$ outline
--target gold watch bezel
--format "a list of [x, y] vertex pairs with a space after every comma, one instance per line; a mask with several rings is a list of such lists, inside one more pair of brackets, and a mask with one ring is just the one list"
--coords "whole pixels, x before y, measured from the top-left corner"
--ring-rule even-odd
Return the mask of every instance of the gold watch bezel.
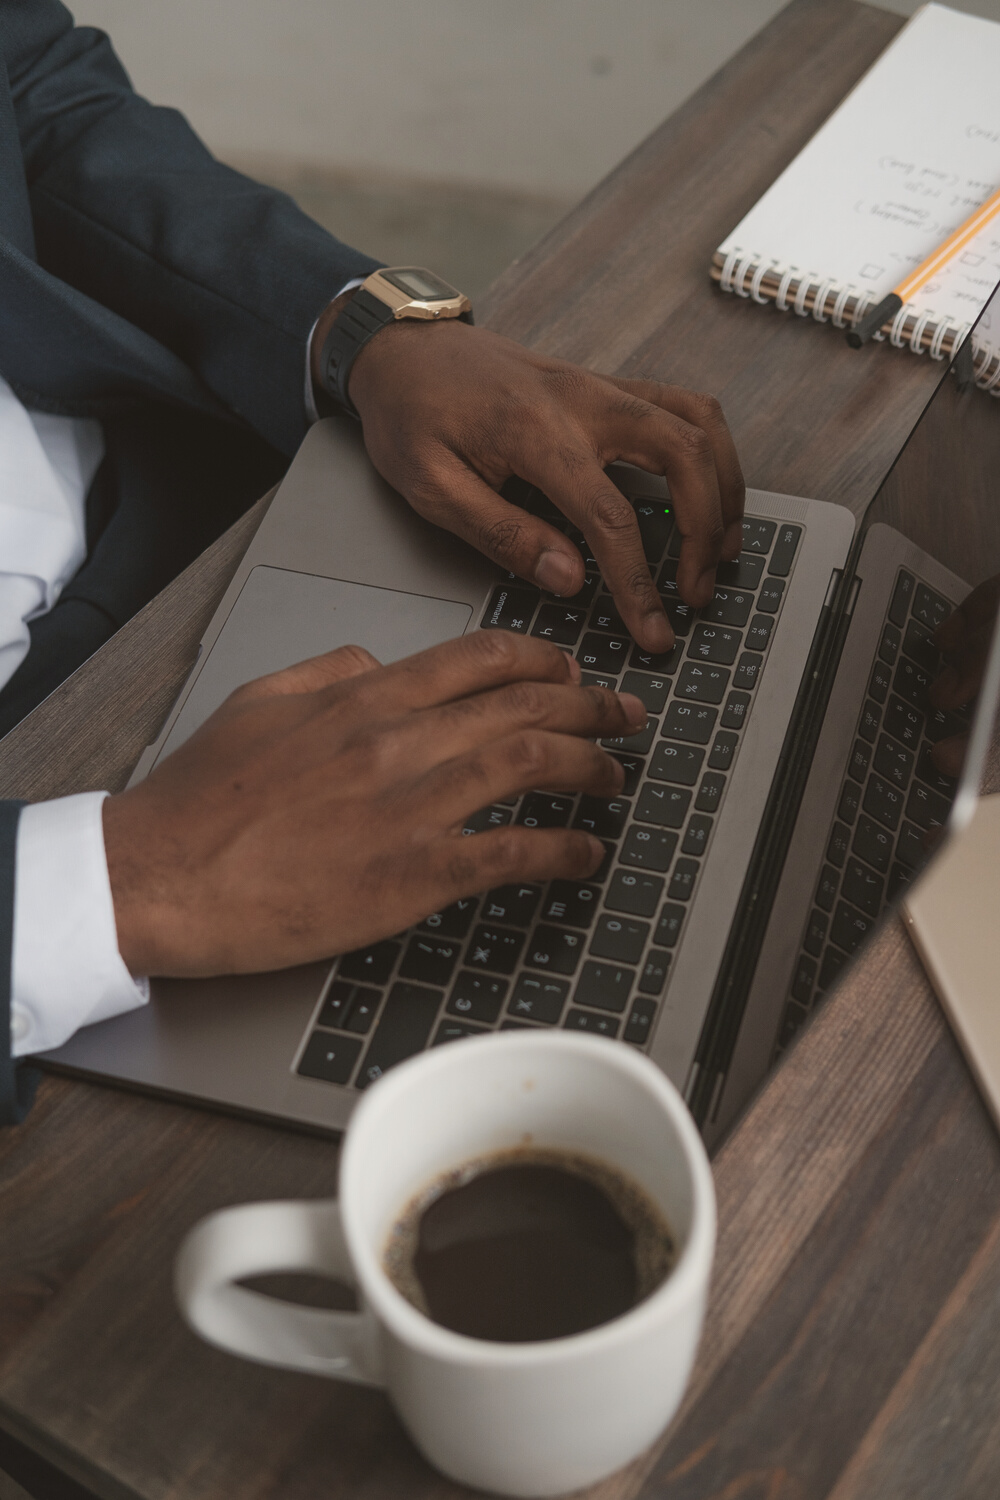
[[[395, 319], [417, 319], [432, 320], [446, 318], [456, 318], [472, 311], [472, 304], [467, 296], [456, 291], [454, 297], [432, 301], [412, 298], [383, 277], [379, 271], [375, 271], [363, 282], [363, 287], [392, 310]], [[425, 270], [428, 274], [437, 276], [428, 268], [408, 266], [384, 268], [388, 270]]]

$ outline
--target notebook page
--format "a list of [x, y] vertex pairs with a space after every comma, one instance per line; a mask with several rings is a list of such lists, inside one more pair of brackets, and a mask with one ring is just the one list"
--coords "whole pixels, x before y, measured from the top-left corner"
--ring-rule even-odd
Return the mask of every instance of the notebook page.
[[879, 301], [968, 217], [1000, 184], [1000, 24], [931, 4], [919, 11], [821, 129], [718, 249], [721, 256], [736, 254], [819, 282], [849, 288]]

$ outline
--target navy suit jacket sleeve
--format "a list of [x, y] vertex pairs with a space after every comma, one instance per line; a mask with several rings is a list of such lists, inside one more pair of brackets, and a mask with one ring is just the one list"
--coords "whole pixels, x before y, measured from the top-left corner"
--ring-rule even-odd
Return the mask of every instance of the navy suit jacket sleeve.
[[38, 261], [42, 266], [158, 339], [190, 366], [217, 397], [282, 452], [293, 453], [307, 429], [303, 401], [306, 338], [319, 312], [347, 281], [373, 270], [378, 262], [342, 244], [299, 210], [287, 196], [252, 181], [215, 160], [177, 111], [152, 106], [135, 93], [105, 34], [75, 24], [59, 0], [0, 0], [0, 24], [31, 205]]
[[22, 803], [14, 801], [0, 801], [0, 1126], [20, 1122], [29, 1107], [37, 1080], [34, 1070], [14, 1066], [11, 1056], [11, 1022], [10, 1015], [15, 863], [17, 828]]

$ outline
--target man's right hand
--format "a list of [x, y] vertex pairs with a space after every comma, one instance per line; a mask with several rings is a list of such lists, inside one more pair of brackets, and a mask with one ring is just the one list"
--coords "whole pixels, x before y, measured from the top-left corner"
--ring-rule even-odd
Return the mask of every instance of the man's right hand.
[[593, 741], [633, 733], [646, 723], [639, 699], [580, 684], [579, 665], [548, 642], [480, 631], [384, 668], [358, 646], [342, 648], [244, 686], [140, 785], [104, 803], [105, 839], [120, 951], [133, 974], [196, 976], [274, 969], [334, 955], [394, 934], [453, 901], [501, 883], [590, 876], [604, 857], [601, 843], [582, 831], [511, 826], [463, 837], [462, 824], [476, 810], [534, 787], [615, 796], [623, 785], [622, 767]]

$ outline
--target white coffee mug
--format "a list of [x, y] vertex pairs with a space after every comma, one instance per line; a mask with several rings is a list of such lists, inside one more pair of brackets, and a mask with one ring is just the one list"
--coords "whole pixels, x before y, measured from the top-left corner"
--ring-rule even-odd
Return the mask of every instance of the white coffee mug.
[[[256, 1361], [386, 1388], [415, 1443], [435, 1466], [459, 1481], [501, 1494], [548, 1497], [589, 1485], [633, 1459], [655, 1439], [680, 1404], [700, 1336], [714, 1247], [715, 1203], [711, 1172], [700, 1137], [676, 1089], [647, 1058], [625, 1045], [577, 1034], [511, 1032], [436, 1048], [394, 1069], [366, 1093], [349, 1126], [341, 1157], [339, 1204], [331, 1200], [250, 1204], [217, 1212], [195, 1226], [179, 1252], [175, 1284], [178, 1301], [192, 1327], [211, 1343]], [[673, 1271], [653, 1293], [622, 1316], [580, 1334], [517, 1345], [473, 1339], [435, 1324], [402, 1296], [383, 1271], [383, 1251], [400, 1212], [440, 1175], [484, 1154], [526, 1145], [584, 1153], [621, 1170], [646, 1190], [668, 1221], [679, 1251]], [[328, 1273], [356, 1286], [360, 1312], [340, 1313], [287, 1304], [233, 1284], [251, 1275], [295, 1270]]]

